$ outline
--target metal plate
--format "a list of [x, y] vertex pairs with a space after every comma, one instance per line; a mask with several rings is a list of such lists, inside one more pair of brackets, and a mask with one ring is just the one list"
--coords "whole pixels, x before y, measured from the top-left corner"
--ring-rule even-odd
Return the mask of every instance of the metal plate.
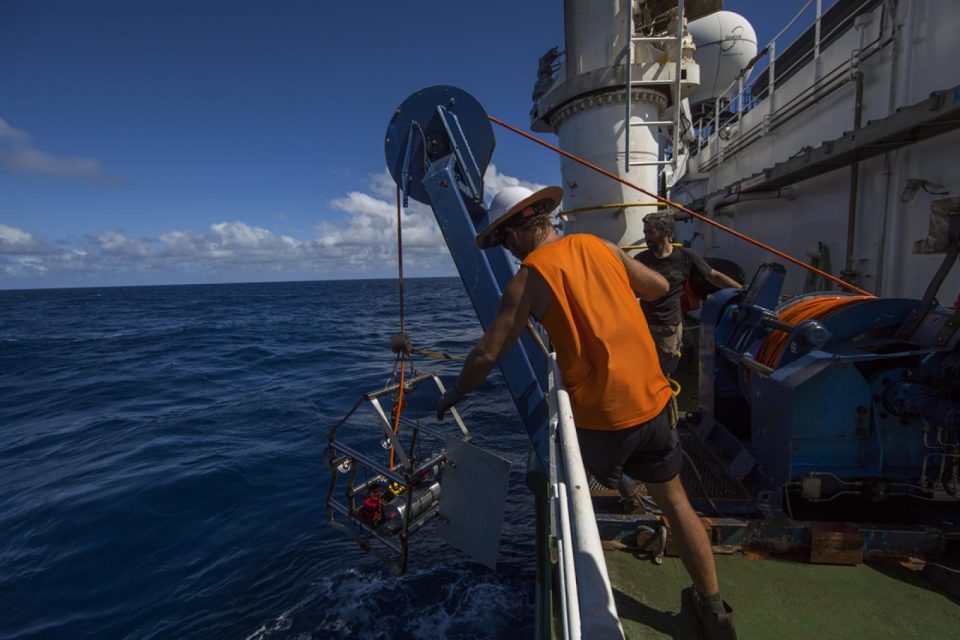
[[500, 536], [510, 468], [510, 463], [502, 458], [454, 437], [448, 437], [445, 442], [448, 461], [444, 467], [441, 483], [438, 532], [443, 539], [492, 569], [496, 568]]

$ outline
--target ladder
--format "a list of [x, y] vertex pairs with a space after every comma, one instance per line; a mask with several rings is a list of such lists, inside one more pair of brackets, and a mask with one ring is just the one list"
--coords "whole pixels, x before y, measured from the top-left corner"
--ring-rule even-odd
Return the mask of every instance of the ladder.
[[[684, 0], [678, 0], [677, 20], [675, 35], [648, 37], [634, 37], [633, 0], [625, 0], [627, 7], [627, 27], [625, 53], [626, 74], [625, 93], [625, 145], [624, 168], [627, 174], [633, 166], [670, 166], [675, 180], [678, 166], [682, 105], [681, 97], [682, 49], [684, 30]], [[653, 81], [639, 81], [634, 83], [632, 75], [634, 44], [642, 42], [674, 42], [676, 47], [676, 55], [675, 76], [673, 80]], [[660, 120], [632, 123], [632, 87], [637, 86], [662, 85], [673, 84], [674, 103], [672, 108], [673, 120]], [[670, 160], [642, 161], [630, 162], [630, 133], [633, 126], [671, 126], [673, 151]]]

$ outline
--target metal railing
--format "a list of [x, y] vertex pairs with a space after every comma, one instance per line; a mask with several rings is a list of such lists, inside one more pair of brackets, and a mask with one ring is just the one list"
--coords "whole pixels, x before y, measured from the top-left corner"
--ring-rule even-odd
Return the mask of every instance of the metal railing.
[[569, 396], [561, 381], [555, 353], [549, 355], [549, 379], [548, 401], [550, 413], [549, 474], [549, 492], [551, 523], [557, 549], [561, 612], [562, 637], [571, 640], [583, 638], [623, 638], [623, 630], [620, 624], [607, 571], [586, 475], [581, 456]]
[[[725, 153], [738, 151], [747, 132], [737, 132], [734, 125], [738, 125], [745, 114], [766, 101], [768, 112], [763, 121], [757, 124], [750, 133], [763, 135], [778, 124], [788, 112], [796, 110], [799, 102], [816, 102], [821, 96], [814, 90], [818, 87], [837, 88], [849, 80], [847, 72], [863, 60], [869, 51], [856, 49], [848, 59], [827, 73], [817, 74], [812, 85], [783, 105], [778, 106], [775, 101], [776, 89], [804, 64], [819, 62], [825, 44], [842, 30], [846, 29], [866, 5], [871, 4], [875, 0], [864, 0], [826, 33], [822, 29], [824, 0], [807, 0], [801, 8], [767, 44], [748, 66], [714, 99], [713, 112], [710, 117], [699, 119], [695, 126], [698, 155], [705, 147], [713, 151], [712, 159], [700, 170], [708, 170], [724, 159]], [[779, 44], [804, 16], [812, 13], [812, 22], [782, 50], [787, 51], [813, 27], [813, 40], [808, 50], [799, 56], [786, 68], [777, 67]], [[881, 33], [869, 46], [877, 45], [883, 34]], [[741, 138], [740, 145], [734, 146], [733, 137]], [[758, 82], [766, 82], [765, 86], [756, 91]], [[752, 82], [745, 81], [752, 73], [754, 77]], [[725, 139], [731, 141], [725, 148], [722, 143]], [[888, 11], [884, 3], [882, 12]]]

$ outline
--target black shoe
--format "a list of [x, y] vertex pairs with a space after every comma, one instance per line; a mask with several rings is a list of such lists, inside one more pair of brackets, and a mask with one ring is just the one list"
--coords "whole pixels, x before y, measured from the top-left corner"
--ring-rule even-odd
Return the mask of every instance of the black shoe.
[[725, 613], [721, 614], [713, 611], [710, 606], [696, 588], [692, 587], [685, 591], [705, 637], [709, 640], [736, 640], [737, 636], [735, 631], [733, 610], [727, 602], [723, 602]]

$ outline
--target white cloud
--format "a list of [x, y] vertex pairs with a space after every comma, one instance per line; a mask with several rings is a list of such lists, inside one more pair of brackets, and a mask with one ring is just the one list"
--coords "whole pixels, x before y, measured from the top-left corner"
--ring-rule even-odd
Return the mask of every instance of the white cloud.
[[26, 145], [31, 143], [31, 137], [27, 132], [14, 128], [2, 118], [0, 118], [0, 142], [3, 142], [15, 144], [22, 144]]
[[520, 179], [515, 177], [500, 173], [496, 167], [492, 162], [488, 167], [484, 177], [484, 192], [487, 203], [500, 191], [506, 187], [517, 186], [525, 187], [533, 191], [541, 189], [549, 185], [545, 185]]
[[0, 223], [0, 256], [5, 255], [35, 255], [52, 253], [55, 250], [48, 246], [41, 240], [26, 231], [19, 229]]
[[[245, 279], [360, 277], [392, 277], [396, 271], [397, 244], [395, 186], [386, 170], [370, 177], [366, 190], [350, 192], [329, 202], [329, 206], [339, 217], [329, 215], [314, 225], [314, 237], [297, 238], [239, 220], [217, 222], [202, 230], [173, 229], [152, 238], [131, 238], [119, 230], [107, 230], [79, 239], [65, 239], [55, 246], [22, 229], [0, 224], [0, 274], [17, 276], [40, 284], [57, 276], [64, 277], [137, 281], [145, 274], [178, 276], [170, 280], [215, 281]], [[412, 200], [402, 214], [404, 272], [410, 275], [454, 274], [452, 262], [431, 208]], [[542, 186], [502, 174], [491, 164], [484, 179], [487, 201], [504, 186], [523, 185], [535, 190]], [[1, 121], [0, 138], [23, 138], [20, 134]]]
[[31, 136], [25, 131], [15, 128], [0, 117], [0, 170], [13, 173], [30, 173], [104, 183], [117, 181], [107, 176], [100, 162], [94, 159], [74, 156], [60, 156], [41, 150], [34, 144]]
[[[385, 245], [396, 245], [396, 231], [397, 217], [395, 197], [388, 201], [362, 192], [351, 192], [345, 197], [335, 199], [332, 203], [334, 207], [349, 214], [347, 227], [332, 226], [328, 223], [318, 227], [318, 241], [327, 245], [336, 244], [377, 247]], [[404, 248], [436, 248], [443, 245], [442, 236], [437, 226], [430, 208], [411, 199], [409, 205], [401, 214]], [[386, 171], [371, 179], [371, 185], [374, 192]]]
[[[151, 249], [147, 242], [139, 240], [132, 240], [127, 238], [121, 233], [114, 231], [107, 231], [93, 237], [92, 241], [99, 249], [102, 254], [140, 258], [149, 256], [151, 253]], [[80, 255], [86, 255], [85, 251]]]
[[231, 267], [254, 264], [267, 264], [276, 267], [288, 266], [293, 267], [310, 261], [315, 258], [312, 242], [299, 240], [286, 235], [277, 235], [269, 230], [253, 226], [241, 221], [215, 223], [206, 232], [172, 231], [160, 235], [153, 256], [159, 260], [184, 263], [200, 263], [208, 266]]

